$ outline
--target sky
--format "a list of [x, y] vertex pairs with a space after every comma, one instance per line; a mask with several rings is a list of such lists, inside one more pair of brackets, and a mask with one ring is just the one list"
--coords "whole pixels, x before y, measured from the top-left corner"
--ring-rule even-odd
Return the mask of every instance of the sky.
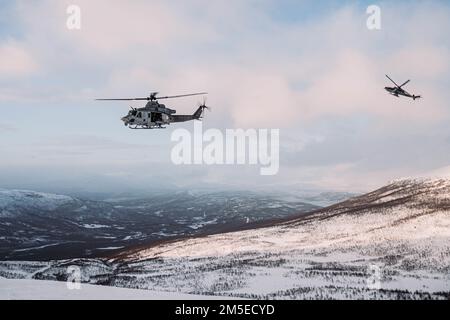
[[[231, 188], [293, 190], [304, 188], [347, 191], [367, 191], [399, 178], [434, 175], [447, 175], [450, 171], [450, 108], [449, 104], [450, 66], [450, 3], [446, 1], [383, 1], [221, 0], [162, 1], [76, 0], [0, 1], [0, 187], [60, 191], [73, 190], [142, 190], [174, 186], [189, 188], [220, 186]], [[276, 176], [261, 176], [258, 166], [176, 166], [169, 160], [172, 147], [171, 134], [177, 127], [193, 131], [193, 123], [172, 125], [165, 130], [128, 130], [119, 119], [128, 112], [130, 104], [121, 102], [95, 102], [94, 98], [147, 96], [152, 91], [160, 91], [163, 95], [205, 91], [209, 93], [207, 102], [212, 108], [203, 122], [203, 128], [280, 129], [280, 170]], [[406, 89], [425, 98], [417, 101], [389, 96], [382, 88], [390, 85], [385, 73], [400, 82], [412, 79]], [[202, 98], [193, 97], [166, 102], [180, 114], [191, 114]], [[381, 7], [381, 30], [369, 30], [366, 25], [368, 6], [373, 4]], [[81, 30], [67, 29], [67, 7], [74, 4], [81, 8]]]

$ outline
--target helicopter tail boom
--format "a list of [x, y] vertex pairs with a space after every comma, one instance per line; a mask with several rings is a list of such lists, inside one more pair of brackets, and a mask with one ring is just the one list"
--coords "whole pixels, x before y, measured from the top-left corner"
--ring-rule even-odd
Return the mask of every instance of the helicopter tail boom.
[[170, 118], [172, 123], [173, 122], [184, 122], [194, 120], [199, 120], [203, 117], [202, 116], [205, 108], [206, 110], [208, 107], [204, 105], [202, 105], [198, 107], [198, 109], [191, 115], [172, 115]]
[[193, 120], [195, 120], [195, 118], [191, 115], [173, 115], [170, 117], [170, 121], [175, 123], [176, 122], [185, 122]]
[[207, 108], [207, 107], [203, 105], [199, 107], [193, 115], [192, 117], [197, 120], [201, 118], [202, 115], [205, 108]]

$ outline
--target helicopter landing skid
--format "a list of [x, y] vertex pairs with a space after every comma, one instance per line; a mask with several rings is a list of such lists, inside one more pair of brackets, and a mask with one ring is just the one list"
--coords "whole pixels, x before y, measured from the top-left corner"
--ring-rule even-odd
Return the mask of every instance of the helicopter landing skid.
[[161, 129], [165, 129], [167, 128], [160, 125], [156, 126], [141, 126], [137, 125], [135, 126], [129, 126], [130, 129], [135, 130], [146, 130]]

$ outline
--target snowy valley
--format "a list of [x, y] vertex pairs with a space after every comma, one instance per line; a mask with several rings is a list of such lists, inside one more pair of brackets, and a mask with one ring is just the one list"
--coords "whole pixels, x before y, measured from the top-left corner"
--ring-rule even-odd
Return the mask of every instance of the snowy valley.
[[76, 266], [81, 270], [82, 283], [165, 292], [226, 297], [266, 299], [448, 299], [450, 295], [450, 180], [405, 180], [392, 183], [371, 193], [355, 197], [341, 203], [281, 222], [275, 222], [255, 229], [204, 236], [193, 236], [186, 239], [165, 241], [159, 244], [123, 251], [112, 257], [101, 259], [74, 259], [43, 262], [28, 262], [8, 261], [0, 262], [0, 276], [5, 278], [65, 281], [68, 277], [67, 270], [68, 266]]
[[214, 192], [203, 192], [169, 191], [137, 196], [130, 195], [105, 199], [87, 199], [70, 196], [20, 190], [0, 190], [0, 260], [48, 260], [78, 258], [92, 258], [107, 257], [118, 251], [137, 246], [148, 246], [159, 241], [189, 236], [219, 233], [249, 228], [261, 222], [302, 215], [318, 207], [297, 198], [284, 199], [282, 195], [275, 196], [261, 193], [220, 191]]

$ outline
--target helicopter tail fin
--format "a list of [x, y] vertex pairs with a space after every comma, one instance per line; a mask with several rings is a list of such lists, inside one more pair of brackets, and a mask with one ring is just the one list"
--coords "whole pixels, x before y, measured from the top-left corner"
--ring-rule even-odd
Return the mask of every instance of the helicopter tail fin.
[[202, 104], [199, 105], [199, 107], [193, 115], [193, 118], [197, 120], [201, 119], [202, 116], [205, 109], [211, 109], [207, 106], [206, 105], [206, 100], [204, 100]]
[[413, 100], [420, 99], [423, 97], [419, 95], [417, 96], [413, 95]]
[[204, 107], [205, 106], [200, 106], [195, 112], [193, 115], [193, 118], [198, 120], [199, 119], [200, 119], [203, 113]]

